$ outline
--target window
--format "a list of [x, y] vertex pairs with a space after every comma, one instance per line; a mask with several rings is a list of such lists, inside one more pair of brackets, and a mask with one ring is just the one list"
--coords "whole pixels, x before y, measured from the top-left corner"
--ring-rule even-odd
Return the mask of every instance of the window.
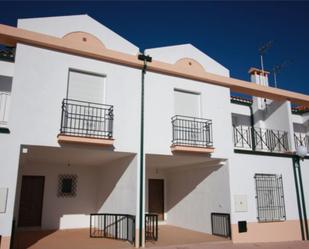
[[59, 175], [58, 184], [58, 197], [74, 197], [76, 196], [77, 180], [77, 175]]
[[0, 127], [7, 127], [8, 123], [8, 119], [10, 100], [12, 84], [12, 77], [9, 77], [0, 75]]
[[97, 74], [87, 73], [78, 71], [70, 70], [69, 73], [68, 92], [67, 97], [70, 99], [100, 104], [103, 104], [104, 96], [104, 85], [105, 77]]
[[261, 222], [265, 222], [282, 221], [286, 219], [284, 196], [282, 177], [281, 175], [271, 174], [255, 174], [256, 192], [258, 219]]
[[174, 92], [175, 110], [175, 114], [177, 115], [181, 115], [189, 117], [193, 117], [197, 118], [200, 117], [200, 104], [201, 106], [200, 98], [200, 94], [196, 93], [188, 92], [180, 90], [175, 89]]

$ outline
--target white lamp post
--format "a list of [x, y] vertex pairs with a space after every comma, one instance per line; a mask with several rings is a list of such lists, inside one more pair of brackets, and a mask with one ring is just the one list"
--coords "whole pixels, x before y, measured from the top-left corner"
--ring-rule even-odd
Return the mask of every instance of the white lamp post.
[[301, 159], [303, 160], [307, 154], [307, 148], [305, 146], [301, 145], [297, 147], [296, 150], [295, 154]]

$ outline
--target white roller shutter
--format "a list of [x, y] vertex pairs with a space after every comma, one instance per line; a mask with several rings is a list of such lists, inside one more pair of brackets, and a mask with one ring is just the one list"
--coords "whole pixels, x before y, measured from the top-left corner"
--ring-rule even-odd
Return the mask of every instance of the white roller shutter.
[[200, 117], [200, 94], [192, 93], [179, 90], [174, 90], [175, 110], [175, 114], [178, 115], [182, 115], [190, 117]]
[[104, 81], [105, 77], [97, 75], [86, 73], [75, 71], [71, 71], [70, 70], [69, 75], [68, 98], [70, 99], [90, 102], [95, 103], [103, 104], [104, 96]]

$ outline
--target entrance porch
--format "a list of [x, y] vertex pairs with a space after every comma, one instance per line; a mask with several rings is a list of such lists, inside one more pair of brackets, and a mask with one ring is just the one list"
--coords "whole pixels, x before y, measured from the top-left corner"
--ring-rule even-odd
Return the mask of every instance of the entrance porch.
[[[154, 214], [158, 214], [159, 222], [158, 240], [146, 243], [148, 245], [172, 245], [179, 242], [179, 244], [198, 243], [210, 241], [226, 240], [226, 238], [214, 236], [211, 234], [218, 234], [223, 236], [230, 237], [230, 227], [229, 216], [230, 210], [229, 185], [228, 164], [226, 160], [221, 158], [212, 158], [206, 155], [187, 153], [183, 154], [165, 155], [146, 154], [146, 196], [145, 201], [146, 213]], [[219, 219], [223, 222], [224, 226], [223, 230], [219, 233], [215, 222]], [[213, 214], [224, 214], [217, 219]]]
[[[16, 247], [31, 248], [50, 248], [49, 244], [58, 243], [65, 248], [67, 243], [75, 248], [76, 239], [66, 240], [65, 235], [78, 238], [80, 245], [94, 245], [90, 248], [100, 248], [105, 239], [91, 238], [90, 229], [90, 215], [101, 213], [120, 214], [131, 216], [135, 219], [136, 213], [136, 196], [137, 182], [136, 170], [137, 164], [135, 154], [123, 152], [116, 152], [92, 146], [73, 146], [60, 147], [30, 146], [23, 146], [21, 150], [17, 190], [14, 215], [16, 223]], [[121, 249], [123, 245], [133, 247], [132, 243], [112, 240], [107, 240], [107, 244]], [[135, 226], [129, 231], [135, 231]]]

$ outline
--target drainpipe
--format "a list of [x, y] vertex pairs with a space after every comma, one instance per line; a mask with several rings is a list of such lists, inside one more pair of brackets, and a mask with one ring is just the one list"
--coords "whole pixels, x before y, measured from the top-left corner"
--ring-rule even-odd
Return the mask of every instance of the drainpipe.
[[142, 69], [141, 82], [141, 116], [140, 137], [140, 190], [139, 215], [139, 247], [143, 246], [143, 216], [143, 195], [144, 169], [144, 88], [145, 76], [147, 68], [147, 62], [151, 62], [152, 60], [151, 56], [146, 56], [143, 51], [143, 53], [138, 55], [138, 59], [143, 61], [144, 65]]
[[255, 151], [256, 149], [255, 137], [254, 122], [254, 117], [252, 105], [253, 104], [249, 105], [250, 111], [250, 116], [251, 130], [251, 134], [252, 146], [252, 150]]

